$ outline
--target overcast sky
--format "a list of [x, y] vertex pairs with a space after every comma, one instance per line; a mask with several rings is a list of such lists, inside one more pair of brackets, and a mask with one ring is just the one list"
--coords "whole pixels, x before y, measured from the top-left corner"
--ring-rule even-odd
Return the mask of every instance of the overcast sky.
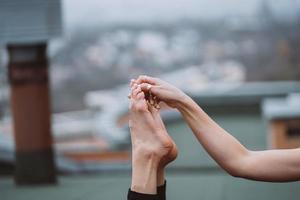
[[[235, 15], [253, 16], [257, 10], [262, 0], [62, 0], [65, 26], [68, 29], [79, 26], [90, 25], [98, 25], [109, 24], [117, 22], [142, 23], [162, 21], [163, 22], [174, 21], [178, 19], [187, 18], [205, 19], [218, 18], [226, 16]], [[273, 7], [278, 10], [288, 12], [292, 8], [299, 8], [300, 1], [296, 0], [271, 0]]]

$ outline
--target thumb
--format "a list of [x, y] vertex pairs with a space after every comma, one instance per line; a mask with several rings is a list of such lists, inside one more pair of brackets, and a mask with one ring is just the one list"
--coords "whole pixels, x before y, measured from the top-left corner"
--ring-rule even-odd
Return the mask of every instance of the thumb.
[[156, 96], [159, 96], [159, 86], [153, 85], [146, 83], [142, 83], [141, 85], [140, 83], [141, 90], [145, 92], [150, 92], [150, 90], [152, 94]]

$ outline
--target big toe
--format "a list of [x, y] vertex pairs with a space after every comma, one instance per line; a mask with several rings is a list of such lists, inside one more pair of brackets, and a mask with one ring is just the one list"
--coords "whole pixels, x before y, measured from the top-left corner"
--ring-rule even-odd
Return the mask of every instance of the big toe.
[[144, 92], [141, 91], [135, 95], [132, 96], [131, 101], [131, 107], [132, 111], [139, 112], [148, 112], [148, 109], [147, 104], [145, 98]]

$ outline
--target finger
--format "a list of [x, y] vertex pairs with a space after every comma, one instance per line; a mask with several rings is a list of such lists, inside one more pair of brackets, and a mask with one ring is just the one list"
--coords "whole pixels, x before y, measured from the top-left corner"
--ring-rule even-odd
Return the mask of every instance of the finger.
[[141, 83], [143, 84], [140, 84], [140, 86], [142, 90], [142, 91], [146, 92], [150, 92], [154, 95], [158, 96], [159, 98], [159, 90], [160, 86], [157, 86], [145, 83]]
[[157, 85], [158, 83], [157, 79], [156, 78], [144, 75], [141, 75], [141, 77], [140, 75], [136, 81], [137, 84], [146, 83], [152, 84], [153, 85]]
[[153, 86], [153, 85], [147, 83], [144, 83], [140, 84], [141, 89], [146, 92], [149, 92]]
[[148, 109], [151, 113], [152, 115], [156, 112], [154, 107], [147, 101]]
[[158, 109], [160, 109], [160, 104], [159, 106], [160, 100], [157, 96], [154, 96], [153, 99], [154, 100], [156, 109], [160, 110]]
[[139, 85], [135, 84], [131, 87], [131, 99], [133, 97], [133, 93], [138, 86]]
[[142, 91], [140, 86], [139, 86], [133, 90], [132, 94], [132, 98], [138, 99], [137, 98], [137, 94]]
[[133, 84], [131, 88], [131, 90], [133, 90], [137, 88], [138, 86], [138, 84], [134, 83]]

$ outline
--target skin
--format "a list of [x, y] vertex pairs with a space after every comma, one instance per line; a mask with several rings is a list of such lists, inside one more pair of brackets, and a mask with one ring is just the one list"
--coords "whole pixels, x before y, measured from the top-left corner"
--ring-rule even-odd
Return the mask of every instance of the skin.
[[149, 92], [149, 84], [152, 85], [150, 89], [153, 95], [155, 95], [161, 100], [171, 107], [178, 109], [200, 143], [217, 163], [232, 176], [261, 181], [276, 182], [296, 181], [300, 180], [300, 148], [294, 149], [275, 150], [255, 151], [249, 150], [245, 147], [234, 137], [215, 122], [189, 97], [177, 88], [170, 84], [157, 78], [146, 76], [140, 76], [135, 82], [140, 85], [143, 91]]
[[158, 110], [154, 109], [148, 105], [145, 99], [145, 94], [137, 84], [131, 84], [130, 105], [130, 127], [132, 146], [132, 177], [131, 190], [139, 193], [150, 194], [156, 194], [157, 186], [164, 184], [164, 169], [167, 164], [176, 158], [177, 154], [177, 149], [174, 143], [168, 134], [161, 120]]
[[[157, 186], [160, 186], [164, 185], [165, 181], [165, 169], [167, 165], [176, 159], [178, 155], [178, 151], [177, 147], [175, 143], [169, 135], [168, 133], [168, 136], [172, 143], [172, 148], [170, 152], [165, 156], [162, 158], [158, 166], [157, 173]], [[152, 115], [155, 120], [156, 124], [163, 132], [167, 133], [167, 130], [162, 120], [158, 110], [149, 105], [148, 104], [148, 108]], [[131, 79], [130, 84], [130, 86], [131, 90], [132, 90], [136, 88], [138, 84], [137, 84], [135, 79]], [[131, 94], [132, 93], [128, 94], [128, 98], [131, 99]]]

